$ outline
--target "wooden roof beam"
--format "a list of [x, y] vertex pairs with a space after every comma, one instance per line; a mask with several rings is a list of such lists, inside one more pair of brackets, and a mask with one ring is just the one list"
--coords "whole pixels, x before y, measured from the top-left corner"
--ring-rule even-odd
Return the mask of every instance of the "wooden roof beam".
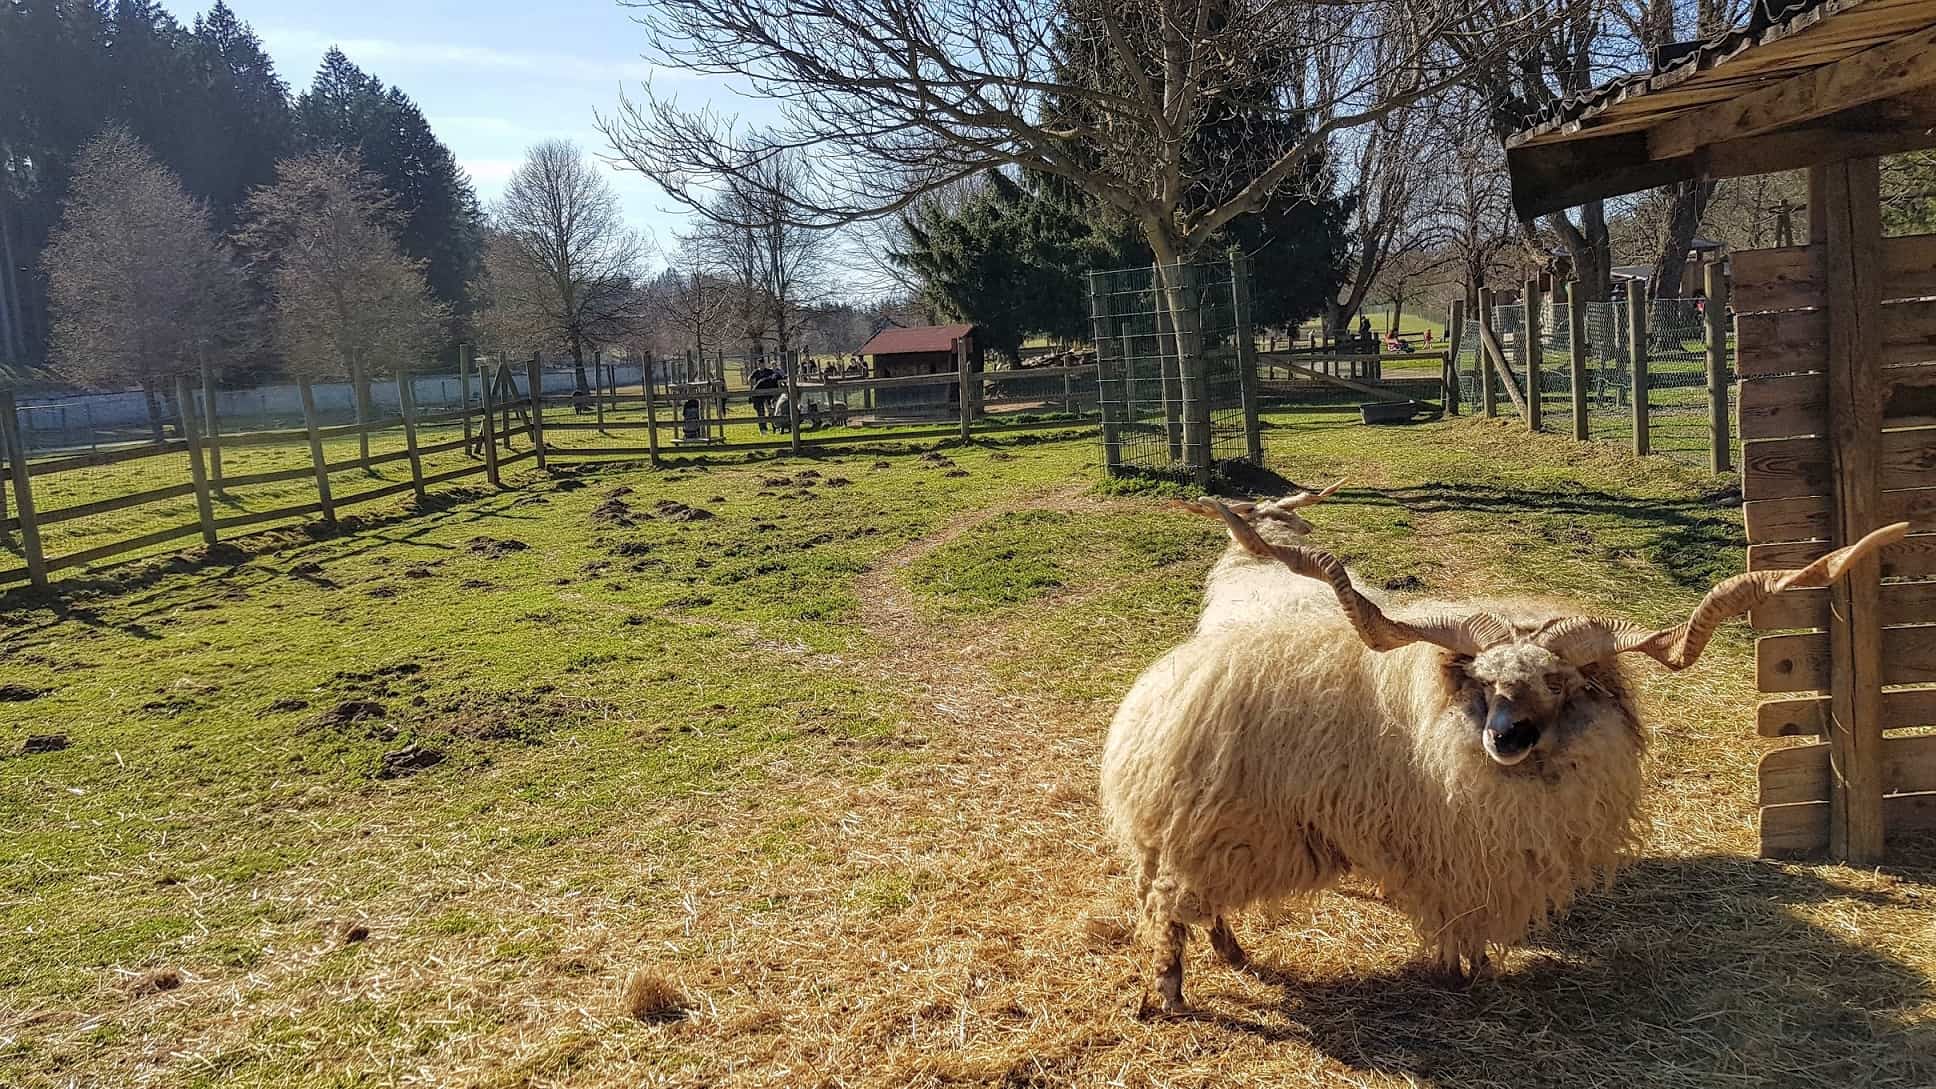
[[1673, 116], [1648, 130], [1647, 157], [1656, 160], [1680, 158], [1710, 146], [1794, 128], [1858, 105], [1906, 94], [1936, 85], [1936, 27], [1931, 27], [1734, 98]]

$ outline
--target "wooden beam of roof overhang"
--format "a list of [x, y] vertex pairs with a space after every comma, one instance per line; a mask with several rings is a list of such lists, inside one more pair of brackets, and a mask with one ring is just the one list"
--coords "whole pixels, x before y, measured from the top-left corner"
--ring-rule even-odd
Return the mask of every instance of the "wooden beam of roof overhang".
[[[1598, 132], [1590, 123], [1543, 126], [1510, 140], [1507, 152], [1517, 214], [1527, 219], [1589, 201], [1692, 178], [1714, 179], [1763, 173], [1936, 146], [1936, 4], [1928, 4], [1926, 25], [1781, 79], [1750, 81], [1752, 87], [1686, 108], [1664, 108], [1653, 116], [1633, 117], [1652, 95], [1630, 96], [1620, 103], [1628, 116]], [[1755, 57], [1751, 48], [1724, 64], [1701, 72], [1714, 87], [1725, 87], [1729, 65]], [[1685, 97], [1692, 78], [1680, 81], [1678, 92]], [[1815, 24], [1824, 29], [1834, 22], [1833, 16]], [[1659, 95], [1665, 106], [1672, 91]]]

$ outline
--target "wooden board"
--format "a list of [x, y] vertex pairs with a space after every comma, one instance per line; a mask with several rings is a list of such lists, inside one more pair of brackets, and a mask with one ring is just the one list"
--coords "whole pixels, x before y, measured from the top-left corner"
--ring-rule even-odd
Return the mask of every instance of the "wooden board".
[[[1742, 439], [1750, 440], [1826, 434], [1828, 414], [1828, 381], [1825, 373], [1812, 372], [1741, 380], [1739, 388], [1739, 427]], [[1878, 376], [1884, 427], [1936, 426], [1936, 365], [1909, 365], [1883, 369]]]
[[[1750, 625], [1759, 630], [1806, 629], [1825, 629], [1829, 626], [1830, 596], [1826, 589], [1789, 590], [1768, 599], [1750, 612]], [[1886, 584], [1883, 588], [1880, 604], [1880, 622], [1886, 626], [1910, 624], [1936, 623], [1936, 582], [1921, 581]]]
[[[1764, 636], [1756, 640], [1756, 673], [1758, 689], [1765, 694], [1828, 690], [1830, 674], [1830, 635], [1826, 632]], [[1898, 627], [1881, 630], [1879, 671], [1881, 685], [1936, 683], [1936, 627]]]
[[[1764, 700], [1757, 708], [1757, 734], [1764, 737], [1825, 736], [1830, 700], [1823, 695]], [[1883, 692], [1881, 704], [1882, 725], [1884, 729], [1904, 728], [1936, 724], [1936, 689], [1898, 689]]]
[[[1799, 372], [1825, 370], [1828, 353], [1828, 325], [1826, 309], [1743, 314], [1737, 316], [1737, 373], [1743, 377], [1758, 377]], [[1883, 366], [1936, 361], [1936, 300], [1918, 299], [1880, 305], [1881, 323], [1878, 357]]]
[[[1826, 303], [1821, 250], [1812, 247], [1799, 246], [1734, 252], [1728, 257], [1734, 281], [1733, 296], [1738, 313], [1821, 307]], [[1880, 285], [1885, 299], [1902, 299], [1936, 296], [1936, 235], [1916, 235], [1882, 240], [1883, 279]]]
[[[1765, 753], [1758, 766], [1759, 799], [1762, 806], [1768, 806], [1828, 800], [1830, 776], [1830, 746], [1823, 742], [1778, 749]], [[1884, 737], [1881, 752], [1882, 786], [1885, 794], [1913, 793], [1936, 790], [1936, 735]]]
[[[1748, 501], [1834, 494], [1831, 444], [1827, 437], [1754, 440], [1743, 444], [1743, 498]], [[1936, 428], [1883, 432], [1875, 454], [1880, 487], [1887, 489], [1906, 489], [1936, 486]]]
[[[1917, 533], [1884, 547], [1880, 552], [1882, 576], [1886, 578], [1920, 578], [1936, 575], [1936, 533]], [[1796, 569], [1804, 566], [1830, 551], [1832, 545], [1823, 541], [1799, 541], [1750, 546], [1748, 550], [1748, 569], [1752, 571]]]
[[[1831, 536], [1832, 518], [1828, 496], [1804, 496], [1790, 498], [1755, 501], [1744, 504], [1744, 518], [1750, 543], [1756, 545], [1795, 541], [1825, 540]], [[1884, 524], [1902, 521], [1911, 522], [1911, 533], [1936, 532], [1936, 488], [1886, 490], [1880, 493], [1879, 507]]]
[[[1760, 815], [1760, 854], [1766, 857], [1792, 858], [1819, 854], [1827, 847], [1830, 805], [1826, 802], [1807, 802], [1763, 808]], [[1888, 839], [1895, 840], [1936, 830], [1936, 792], [1885, 796], [1882, 802], [1883, 826]]]

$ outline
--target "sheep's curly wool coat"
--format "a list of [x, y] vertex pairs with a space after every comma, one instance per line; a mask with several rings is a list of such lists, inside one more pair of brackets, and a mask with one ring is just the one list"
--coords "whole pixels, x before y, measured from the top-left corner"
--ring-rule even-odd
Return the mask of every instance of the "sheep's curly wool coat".
[[[1492, 761], [1479, 744], [1483, 710], [1462, 699], [1458, 666], [1451, 652], [1421, 642], [1380, 654], [1364, 647], [1327, 586], [1233, 547], [1212, 571], [1198, 633], [1146, 670], [1123, 701], [1110, 728], [1102, 764], [1101, 796], [1110, 828], [1131, 861], [1146, 923], [1203, 924], [1250, 904], [1313, 894], [1351, 872], [1376, 883], [1444, 966], [1456, 971], [1461, 957], [1477, 963], [1490, 945], [1514, 945], [1637, 850], [1646, 823], [1641, 806], [1644, 736], [1617, 664], [1605, 663], [1556, 723], [1562, 743], [1540, 758], [1507, 768]], [[1555, 614], [1522, 602], [1417, 603], [1418, 612], [1488, 609], [1517, 624], [1535, 624]]]

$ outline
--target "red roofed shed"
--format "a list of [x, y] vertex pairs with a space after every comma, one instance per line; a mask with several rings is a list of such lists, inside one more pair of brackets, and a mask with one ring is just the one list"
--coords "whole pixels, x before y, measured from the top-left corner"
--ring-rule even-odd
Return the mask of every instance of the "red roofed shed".
[[974, 324], [961, 323], [919, 327], [891, 327], [881, 331], [861, 348], [859, 354], [871, 358], [874, 377], [891, 378], [932, 375], [951, 376], [946, 382], [879, 389], [876, 402], [884, 409], [938, 408], [959, 402], [959, 383], [951, 379], [959, 372], [954, 349], [957, 341], [966, 341], [970, 371], [977, 374], [983, 370], [983, 355]]

